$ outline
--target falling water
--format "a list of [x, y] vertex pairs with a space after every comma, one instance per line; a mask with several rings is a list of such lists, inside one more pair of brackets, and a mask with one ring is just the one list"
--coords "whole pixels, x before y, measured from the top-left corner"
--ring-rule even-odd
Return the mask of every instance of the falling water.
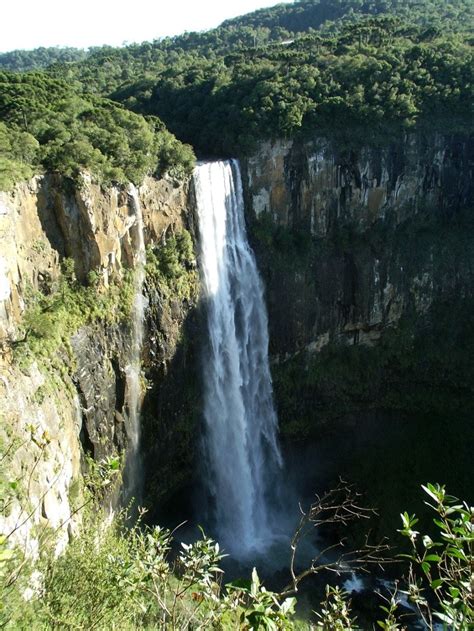
[[208, 343], [204, 355], [204, 413], [206, 428], [204, 447], [206, 464], [205, 483], [213, 499], [216, 527], [219, 540], [236, 558], [242, 558], [269, 545], [273, 541], [272, 499], [281, 466], [281, 457], [277, 440], [277, 419], [273, 404], [271, 379], [268, 362], [268, 342], [267, 319], [262, 286], [253, 254], [247, 241], [243, 211], [242, 185], [238, 163], [234, 161], [202, 163], [195, 168], [194, 177], [199, 223], [201, 273], [207, 309]]
[[141, 487], [141, 468], [139, 447], [140, 437], [140, 421], [141, 389], [140, 384], [141, 366], [140, 362], [144, 331], [144, 314], [146, 306], [146, 300], [142, 293], [145, 276], [146, 253], [144, 239], [142, 211], [136, 188], [131, 185], [128, 191], [135, 217], [133, 241], [134, 241], [135, 273], [134, 300], [132, 310], [131, 344], [129, 354], [129, 362], [125, 369], [126, 377], [128, 416], [127, 434], [128, 440], [124, 495], [128, 502], [133, 496], [139, 503]]

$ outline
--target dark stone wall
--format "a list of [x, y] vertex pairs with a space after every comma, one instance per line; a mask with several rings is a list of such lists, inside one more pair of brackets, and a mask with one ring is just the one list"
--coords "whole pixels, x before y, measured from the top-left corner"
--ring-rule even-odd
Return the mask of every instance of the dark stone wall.
[[263, 145], [259, 153], [243, 163], [243, 176], [249, 232], [266, 288], [275, 394], [283, 434], [293, 441], [339, 429], [338, 420], [349, 414], [361, 414], [378, 409], [413, 414], [474, 409], [473, 375], [469, 358], [474, 356], [474, 334], [471, 317], [474, 294], [474, 138], [434, 135], [430, 137], [408, 136], [381, 147], [341, 148], [323, 138], [310, 143], [283, 142]]
[[263, 146], [259, 154], [244, 162], [244, 179], [250, 233], [267, 289], [272, 354], [284, 356], [304, 349], [318, 351], [331, 341], [374, 344], [387, 327], [395, 326], [405, 313], [424, 314], [433, 302], [454, 294], [469, 297], [474, 289], [473, 268], [474, 258], [472, 228], [474, 209], [474, 138], [410, 136], [381, 148], [342, 149], [322, 139], [307, 144], [285, 143]]

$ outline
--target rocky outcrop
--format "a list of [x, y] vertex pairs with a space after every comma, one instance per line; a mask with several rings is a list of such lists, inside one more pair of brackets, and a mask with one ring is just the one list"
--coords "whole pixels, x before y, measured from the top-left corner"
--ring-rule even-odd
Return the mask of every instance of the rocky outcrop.
[[[37, 176], [28, 183], [18, 185], [12, 193], [0, 193], [0, 414], [2, 421], [1, 451], [7, 454], [4, 483], [10, 486], [8, 506], [0, 520], [0, 532], [8, 533], [34, 556], [42, 541], [39, 530], [53, 532], [59, 551], [65, 544], [80, 514], [75, 512], [80, 501], [83, 473], [86, 469], [85, 454], [98, 461], [124, 453], [127, 441], [128, 399], [126, 369], [130, 359], [131, 321], [116, 314], [101, 314], [72, 330], [70, 340], [55, 349], [51, 358], [42, 353], [40, 358], [20, 358], [17, 352], [29, 334], [23, 320], [35, 297], [57, 295], [64, 259], [72, 259], [79, 286], [92, 283], [106, 306], [108, 293], [117, 297], [109, 304], [120, 310], [120, 293], [127, 290], [127, 280], [137, 263], [137, 217], [128, 188], [101, 188], [85, 173], [77, 184], [57, 175]], [[157, 248], [171, 235], [182, 230], [189, 221], [186, 184], [148, 178], [138, 190], [146, 243]], [[153, 332], [166, 350], [159, 350], [153, 341], [143, 352], [150, 370], [155, 364], [162, 370], [172, 359], [192, 300], [159, 310], [156, 303], [163, 300], [159, 289], [148, 284], [151, 292], [150, 311], [168, 313], [168, 320], [160, 319]]]
[[281, 225], [310, 232], [313, 237], [327, 237], [337, 229], [348, 224], [354, 225], [359, 229], [367, 229], [380, 220], [389, 220], [398, 224], [425, 209], [437, 213], [444, 212], [449, 214], [472, 203], [474, 184], [474, 138], [458, 137], [409, 135], [383, 147], [361, 147], [357, 149], [345, 149], [322, 137], [310, 142], [283, 141], [263, 144], [257, 153], [246, 161], [248, 201], [250, 209], [256, 217], [265, 212], [270, 213], [274, 221]]
[[54, 544], [58, 553], [63, 549], [75, 528], [78, 517], [74, 512], [80, 500], [80, 462], [81, 458], [79, 436], [82, 418], [79, 399], [60, 382], [55, 382], [50, 376], [39, 370], [36, 364], [20, 369], [4, 360], [0, 364], [0, 443], [2, 454], [2, 512], [0, 516], [0, 533], [10, 536], [10, 540], [24, 549], [28, 556], [38, 556], [41, 544]]
[[[125, 268], [134, 267], [135, 235], [133, 229], [136, 219], [126, 188], [110, 188], [105, 190], [92, 182], [89, 174], [83, 174], [81, 181], [76, 186], [69, 180], [53, 175], [38, 176], [29, 182], [18, 185], [13, 194], [0, 193], [0, 339], [14, 336], [15, 323], [19, 321], [23, 310], [25, 288], [44, 290], [60, 275], [60, 261], [66, 257], [73, 258], [77, 278], [84, 283], [90, 271], [97, 272], [105, 286]], [[166, 233], [183, 227], [183, 213], [186, 208], [186, 187], [176, 185], [170, 180], [156, 180], [148, 177], [140, 188], [146, 238], [147, 242], [159, 241]]]
[[410, 312], [425, 313], [435, 301], [456, 292], [460, 295], [471, 295], [474, 285], [472, 274], [474, 259], [471, 235], [466, 228], [474, 194], [474, 138], [410, 135], [383, 147], [373, 148], [345, 149], [319, 137], [310, 142], [283, 141], [263, 144], [258, 153], [245, 161], [245, 185], [250, 226], [256, 250], [266, 278], [272, 353], [279, 356], [305, 349], [318, 351], [331, 341], [373, 344], [380, 338], [382, 331], [397, 324], [403, 315]]

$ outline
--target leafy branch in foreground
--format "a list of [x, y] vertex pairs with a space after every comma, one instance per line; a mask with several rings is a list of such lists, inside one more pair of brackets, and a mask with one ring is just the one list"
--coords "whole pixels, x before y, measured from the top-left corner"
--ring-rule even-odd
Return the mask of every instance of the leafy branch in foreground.
[[[398, 531], [410, 540], [412, 550], [410, 555], [402, 555], [410, 561], [408, 580], [408, 595], [417, 608], [429, 629], [434, 629], [433, 616], [455, 630], [467, 630], [474, 627], [474, 507], [447, 494], [444, 486], [428, 483], [423, 489], [431, 500], [424, 502], [438, 514], [433, 520], [438, 530], [438, 538], [434, 540], [427, 534], [422, 535], [413, 528], [419, 522], [415, 515], [410, 515], [406, 512], [401, 515], [403, 527]], [[434, 599], [437, 603], [438, 611], [433, 611], [430, 602]]]
[[[360, 628], [351, 612], [351, 602], [344, 590], [336, 586], [328, 586], [314, 623], [298, 623], [295, 618], [296, 599], [289, 594], [297, 592], [301, 579], [325, 569], [339, 574], [383, 562], [386, 545], [362, 547], [352, 552], [339, 553], [343, 540], [321, 551], [304, 572], [296, 575], [294, 558], [297, 547], [308, 528], [332, 524], [345, 526], [355, 520], [368, 517], [373, 511], [361, 507], [353, 487], [341, 481], [337, 487], [321, 495], [302, 516], [292, 542], [292, 583], [281, 593], [269, 591], [262, 584], [254, 568], [250, 580], [237, 580], [224, 585], [220, 563], [224, 555], [216, 542], [202, 534], [200, 541], [181, 545], [179, 551], [173, 553], [172, 532], [158, 526], [146, 527], [140, 517], [133, 527], [127, 527], [127, 516], [121, 512], [106, 526], [102, 511], [91, 505], [81, 507], [84, 512], [81, 533], [74, 538], [59, 559], [51, 550], [45, 549], [36, 566], [25, 564], [23, 553], [11, 546], [7, 536], [0, 536], [0, 627], [8, 629], [93, 629], [100, 631], [119, 628], [176, 630], [237, 629], [248, 631], [284, 631], [296, 628], [311, 628], [320, 631], [355, 631]], [[384, 631], [400, 631], [405, 628], [397, 607], [405, 602], [399, 595], [406, 594], [415, 605], [430, 631], [434, 629], [433, 616], [455, 631], [467, 631], [473, 627], [473, 537], [474, 509], [446, 494], [443, 487], [428, 484], [424, 489], [433, 501], [430, 505], [437, 513], [435, 521], [440, 537], [434, 539], [415, 530], [416, 517], [404, 513], [402, 534], [411, 542], [410, 566], [407, 591], [401, 592], [398, 581], [382, 607], [386, 619], [375, 621]], [[91, 488], [106, 486], [119, 467], [117, 458], [109, 458], [92, 471]], [[433, 599], [437, 599], [439, 611], [433, 612]], [[421, 567], [421, 579], [414, 571]]]
[[346, 597], [347, 595], [345, 591], [338, 587], [334, 587], [326, 585], [325, 599], [321, 603], [321, 608], [320, 612], [315, 612], [318, 622], [318, 631], [351, 631], [356, 629], [355, 622], [355, 618], [352, 617], [350, 608], [351, 604]]

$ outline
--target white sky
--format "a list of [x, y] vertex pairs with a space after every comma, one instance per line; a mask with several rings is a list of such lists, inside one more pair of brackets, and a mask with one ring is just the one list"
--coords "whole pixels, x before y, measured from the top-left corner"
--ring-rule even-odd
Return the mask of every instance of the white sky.
[[16, 49], [30, 49], [42, 46], [61, 46], [86, 47], [105, 44], [114, 45], [151, 40], [163, 36], [180, 34], [185, 31], [199, 31], [218, 26], [222, 21], [263, 7], [271, 6], [283, 0], [6, 0], [0, 0], [1, 25], [0, 52]]

